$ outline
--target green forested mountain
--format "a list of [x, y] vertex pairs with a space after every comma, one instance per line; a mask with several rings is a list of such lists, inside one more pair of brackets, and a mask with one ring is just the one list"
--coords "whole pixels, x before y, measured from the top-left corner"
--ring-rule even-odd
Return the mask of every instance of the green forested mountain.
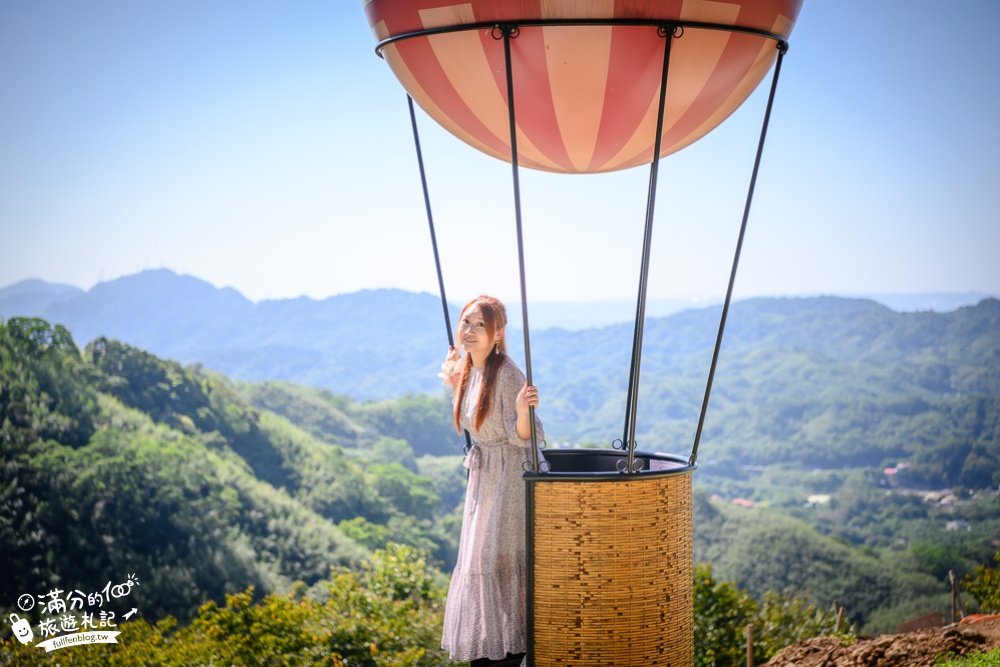
[[[694, 560], [711, 564], [717, 577], [734, 582], [760, 599], [769, 591], [791, 596], [804, 595], [824, 606], [840, 603], [854, 623], [869, 632], [891, 631], [901, 622], [938, 610], [945, 619], [950, 612], [949, 570], [960, 578], [991, 559], [1000, 531], [1000, 497], [993, 486], [922, 493], [915, 477], [902, 475], [890, 482], [880, 466], [844, 465], [821, 469], [800, 466], [795, 461], [765, 466], [708, 465], [694, 472]], [[256, 405], [269, 404], [274, 410], [294, 403], [299, 414], [290, 418], [316, 424], [325, 421], [336, 423], [368, 411], [391, 409], [392, 403], [355, 404], [324, 392], [276, 383], [241, 385], [241, 392]], [[459, 456], [433, 458], [417, 450], [420, 472], [431, 478], [446, 507], [454, 507], [462, 495], [461, 478], [455, 477]], [[946, 442], [939, 448], [927, 447], [928, 456], [946, 457], [953, 446]], [[438, 429], [447, 428], [448, 414], [432, 404], [427, 413], [438, 412]], [[450, 434], [456, 452], [462, 443], [456, 434]], [[995, 461], [989, 475], [997, 474]]]
[[[702, 472], [733, 478], [749, 467], [791, 465], [807, 468], [891, 467], [903, 462], [909, 483], [926, 487], [996, 488], [1000, 386], [1000, 301], [991, 299], [951, 312], [895, 312], [870, 300], [827, 297], [803, 299], [753, 299], [732, 304], [699, 452]], [[294, 384], [361, 401], [399, 399], [390, 407], [375, 406], [337, 427], [299, 419], [311, 400], [330, 401], [319, 394], [309, 399], [300, 389], [285, 398], [263, 386], [245, 397], [254, 404], [280, 413], [313, 435], [345, 445], [387, 436], [405, 439], [419, 455], [458, 452], [454, 437], [421, 415], [446, 411], [437, 374], [446, 343], [439, 301], [433, 296], [386, 289], [320, 300], [303, 299], [252, 303], [231, 289], [217, 289], [200, 280], [166, 271], [150, 271], [99, 285], [88, 292], [43, 284], [4, 290], [0, 308], [9, 317], [21, 309], [44, 311], [87, 341], [106, 336], [185, 364], [201, 364], [237, 381]], [[633, 326], [622, 324], [579, 331], [546, 329], [532, 333], [533, 378], [544, 394], [543, 418], [550, 444], [566, 443], [605, 446], [622, 437]], [[636, 434], [639, 447], [685, 455], [692, 449], [721, 309], [716, 306], [646, 320]], [[512, 357], [523, 360], [521, 332], [508, 331]], [[357, 418], [372, 418], [368, 434], [359, 429]]]
[[[872, 302], [834, 298], [753, 300], [735, 304], [730, 314], [699, 453], [706, 469], [791, 463], [812, 467], [888, 466], [904, 460], [912, 463], [907, 474], [930, 485], [997, 486], [1000, 482], [984, 471], [997, 471], [1000, 385], [1000, 301], [990, 300], [950, 313], [895, 313]], [[559, 439], [604, 444], [621, 435], [628, 366], [621, 334], [613, 328], [542, 337], [532, 354], [538, 384], [545, 390], [544, 417], [548, 433]], [[652, 321], [645, 332], [636, 437], [641, 448], [682, 453], [691, 451], [720, 314], [713, 308]]]
[[[304, 298], [253, 303], [231, 288], [219, 289], [199, 279], [165, 270], [152, 270], [102, 283], [87, 291], [35, 281], [0, 289], [0, 317], [37, 317], [66, 326], [80, 342], [104, 336], [186, 364], [199, 363], [237, 381], [284, 381], [326, 389], [361, 400], [397, 398], [408, 393], [436, 393], [441, 389], [436, 374], [448, 343], [439, 298], [397, 290], [366, 291], [318, 300]], [[753, 299], [734, 303], [727, 326], [717, 390], [731, 388], [723, 371], [741, 349], [767, 349], [781, 357], [792, 351], [818, 366], [817, 380], [842, 379], [856, 365], [918, 363], [923, 375], [896, 379], [895, 385], [915, 384], [941, 390], [958, 378], [941, 376], [941, 364], [987, 361], [996, 372], [996, 358], [971, 343], [977, 339], [996, 352], [996, 299], [984, 299], [978, 306], [949, 312], [896, 312], [871, 300], [831, 298]], [[576, 331], [547, 327], [531, 331], [535, 371], [549, 396], [565, 403], [550, 411], [549, 419], [568, 439], [617, 437], [628, 372], [633, 327], [627, 315], [624, 323]], [[720, 314], [718, 305], [648, 319], [643, 352], [645, 397], [643, 404], [650, 419], [666, 410], [682, 411], [700, 400]], [[508, 303], [512, 322], [508, 337], [514, 359], [523, 359], [518, 306]], [[559, 321], [562, 306], [530, 303], [531, 321]], [[459, 306], [451, 305], [453, 324]], [[663, 370], [682, 377], [666, 379]], [[658, 377], [669, 384], [655, 386]]]
[[[14, 319], [0, 327], [0, 442], [4, 463], [0, 477], [0, 560], [8, 565], [0, 590], [0, 605], [8, 607], [23, 594], [42, 594], [55, 587], [97, 590], [106, 582], [137, 573], [141, 582], [134, 599], [152, 618], [169, 613], [186, 618], [200, 603], [253, 586], [260, 594], [287, 589], [294, 580], [311, 584], [327, 576], [331, 567], [355, 563], [367, 554], [374, 526], [382, 528], [382, 541], [412, 542], [448, 561], [452, 539], [441, 534], [432, 521], [441, 503], [430, 482], [395, 461], [394, 442], [374, 443], [365, 459], [348, 456], [342, 447], [319, 441], [277, 415], [249, 407], [225, 378], [158, 358], [119, 342], [98, 338], [81, 355], [68, 331], [35, 319]], [[358, 428], [374, 430], [363, 421]]]
[[[826, 487], [832, 499], [821, 507], [798, 504], [787, 506], [768, 500], [768, 493], [755, 509], [731, 504], [703, 490], [714, 482], [703, 476], [695, 491], [695, 561], [711, 563], [716, 574], [759, 598], [770, 592], [788, 595], [803, 594], [825, 607], [837, 603], [864, 634], [895, 632], [898, 624], [936, 611], [946, 620], [951, 614], [950, 571], [961, 581], [978, 566], [989, 563], [997, 549], [996, 536], [1000, 534], [1000, 500], [995, 491], [972, 494], [945, 504], [931, 503], [914, 494], [898, 491], [889, 495], [870, 475], [867, 481], [854, 476], [843, 485]], [[797, 472], [793, 490], [809, 484]], [[975, 602], [963, 595], [963, 605]], [[782, 491], [769, 495], [780, 498]]]
[[[746, 467], [791, 465], [809, 469], [882, 468], [904, 463], [908, 484], [931, 488], [951, 487], [997, 488], [1000, 456], [1000, 301], [990, 300], [950, 313], [896, 313], [871, 301], [820, 298], [752, 300], [735, 304], [730, 315], [699, 453], [703, 472], [737, 478]], [[632, 328], [623, 325], [578, 332], [547, 330], [533, 336], [534, 379], [544, 392], [543, 417], [551, 444], [569, 443], [607, 446], [622, 433]], [[685, 454], [692, 447], [718, 323], [719, 308], [709, 308], [649, 321], [644, 338], [637, 432], [639, 447]], [[448, 431], [426, 423], [406, 434], [382, 419], [382, 432], [409, 440], [419, 455], [456, 452], [460, 442]], [[412, 394], [400, 402], [415, 408], [400, 423], [413, 423], [425, 407], [442, 414], [446, 405]], [[260, 403], [294, 420], [279, 404]], [[510, 335], [515, 359], [519, 357], [516, 332]], [[266, 386], [247, 399], [258, 401]], [[439, 398], [443, 391], [435, 385], [431, 395]], [[377, 357], [367, 357], [375, 374]], [[303, 404], [301, 392], [290, 404]]]
[[[867, 299], [820, 298], [754, 299], [734, 303], [730, 314], [700, 450], [704, 470], [791, 462], [814, 467], [909, 464], [908, 475], [929, 485], [996, 485], [983, 477], [996, 459], [994, 425], [1000, 386], [1000, 300], [990, 299], [950, 312], [896, 312]], [[237, 381], [294, 383], [363, 401], [442, 394], [437, 374], [446, 343], [439, 301], [431, 295], [381, 289], [322, 300], [301, 299], [253, 303], [232, 289], [218, 289], [198, 279], [160, 269], [100, 284], [88, 292], [43, 284], [1, 290], [0, 314], [38, 316], [66, 325], [79, 340], [115, 339], [184, 364], [201, 364]], [[605, 446], [622, 436], [633, 325], [622, 324], [577, 331], [546, 329], [532, 332], [533, 377], [544, 393], [543, 416], [550, 441]], [[692, 447], [721, 309], [715, 306], [646, 319], [636, 436], [642, 448], [685, 454]], [[508, 334], [513, 358], [523, 360], [522, 337], [513, 325]], [[953, 442], [949, 457], [927, 457], [925, 446]], [[418, 452], [444, 453], [433, 449], [407, 438]], [[543, 303], [533, 313], [545, 317]]]
[[[0, 586], [0, 607], [52, 586], [95, 588], [133, 572], [141, 575], [137, 601], [148, 616], [190, 615], [198, 604], [254, 585], [258, 595], [320, 581], [332, 565], [351, 565], [390, 541], [421, 547], [448, 571], [455, 544], [464, 473], [460, 465], [461, 439], [450, 426], [450, 407], [436, 377], [439, 345], [393, 340], [433, 382], [428, 392], [409, 390], [398, 357], [387, 364], [370, 332], [356, 345], [349, 316], [331, 317], [327, 337], [376, 383], [396, 388], [393, 398], [367, 399], [343, 388], [288, 381], [280, 372], [268, 381], [236, 380], [200, 364], [184, 365], [118, 340], [99, 336], [80, 351], [66, 327], [30, 318], [14, 318], [0, 325], [0, 555], [12, 572]], [[895, 313], [870, 301], [831, 299], [751, 300], [733, 306], [695, 475], [695, 557], [758, 596], [769, 590], [809, 594], [820, 604], [843, 603], [855, 623], [881, 629], [934, 609], [947, 612], [947, 571], [965, 574], [991, 558], [1000, 529], [1000, 302], [991, 300], [950, 313]], [[579, 332], [547, 330], [532, 336], [535, 381], [543, 388], [542, 418], [552, 447], [564, 442], [604, 447], [621, 433], [631, 327], [615, 326]], [[645, 340], [638, 424], [639, 448], [686, 454], [691, 445], [718, 320], [717, 307], [649, 320]], [[391, 321], [391, 308], [369, 326]], [[291, 363], [276, 351], [275, 364]]]
[[[738, 304], [731, 317], [694, 480], [701, 501], [696, 506], [696, 559], [712, 563], [717, 573], [760, 595], [769, 590], [809, 591], [827, 604], [837, 599], [860, 625], [872, 621], [880, 630], [935, 609], [948, 614], [948, 572], [966, 573], [990, 559], [1000, 528], [1000, 383], [1000, 302], [990, 300], [952, 313], [896, 314], [872, 302], [832, 299], [764, 300]], [[538, 337], [535, 374], [546, 393], [541, 414], [554, 447], [566, 439], [604, 447], [617, 435], [624, 401], [627, 348], [618, 328], [582, 332], [549, 332]], [[685, 453], [690, 448], [717, 324], [717, 313], [708, 308], [650, 322], [639, 411], [639, 447]], [[255, 405], [270, 407], [300, 424], [282, 405], [323, 405], [323, 392], [267, 383], [244, 395]], [[436, 432], [433, 441], [415, 448], [417, 455], [432, 453], [447, 437], [454, 452], [461, 444], [457, 436]], [[757, 506], [753, 510], [729, 504], [733, 499]]]

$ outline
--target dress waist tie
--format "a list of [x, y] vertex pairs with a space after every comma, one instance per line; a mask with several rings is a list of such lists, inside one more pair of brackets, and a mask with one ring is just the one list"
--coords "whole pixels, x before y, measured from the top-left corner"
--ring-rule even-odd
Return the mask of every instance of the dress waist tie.
[[466, 455], [462, 465], [469, 470], [479, 469], [481, 466], [481, 460], [482, 454], [480, 445], [477, 443], [473, 443], [473, 445]]
[[[477, 470], [481, 468], [482, 460], [482, 447], [477, 443], [473, 443], [472, 447], [468, 451], [463, 462], [463, 466], [469, 470]], [[470, 483], [467, 489], [467, 494], [471, 494], [469, 500], [474, 508], [478, 504], [478, 491], [479, 487], [477, 475], [475, 483], [471, 483], [474, 478], [470, 477]]]

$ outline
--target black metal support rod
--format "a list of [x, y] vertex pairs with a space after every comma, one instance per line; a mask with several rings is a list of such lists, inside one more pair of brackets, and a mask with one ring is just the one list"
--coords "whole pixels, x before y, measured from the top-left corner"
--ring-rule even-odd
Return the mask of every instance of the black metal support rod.
[[[519, 267], [519, 275], [524, 343], [526, 383], [532, 385], [532, 376], [526, 283], [525, 261], [524, 257], [522, 219], [520, 201], [519, 172], [516, 131], [516, 121], [510, 40], [512, 36], [517, 36], [517, 26], [508, 25], [499, 27], [503, 34], [507, 92], [513, 186]], [[534, 408], [529, 406], [529, 416], [533, 461], [533, 473], [538, 474], [540, 469]]]
[[526, 609], [526, 666], [534, 667], [534, 640], [535, 636], [534, 627], [534, 587], [535, 579], [534, 575], [535, 553], [535, 489], [533, 481], [526, 481], [525, 547], [527, 564], [525, 569]]
[[411, 122], [426, 212], [437, 275], [439, 289], [449, 345], [454, 347], [454, 336], [451, 326], [441, 264], [431, 206], [415, 113], [414, 104], [411, 96], [407, 94], [407, 100]]
[[688, 465], [695, 465], [712, 386], [716, 370], [736, 277], [738, 265], [748, 220], [774, 99], [783, 58], [788, 48], [787, 41], [777, 43], [778, 54], [773, 75], [747, 195], [740, 229], [735, 251], [726, 295], [722, 311], [715, 345], [695, 437]]
[[676, 29], [672, 24], [660, 29], [665, 32], [664, 50], [654, 152], [650, 170], [645, 227], [635, 325], [626, 411], [625, 433], [623, 439], [623, 446], [628, 448], [626, 473], [633, 473], [636, 420], [643, 334], [647, 292], [656, 191], [658, 176], [659, 157], [661, 146], [668, 74], [671, 46]]
[[[440, 258], [426, 177], [414, 106], [412, 98], [407, 94], [407, 99], [423, 193], [438, 281], [440, 295], [449, 346], [453, 348], [455, 343], [453, 331], [451, 325]], [[472, 447], [471, 438], [468, 430], [463, 429], [466, 444], [464, 451], [468, 452]]]

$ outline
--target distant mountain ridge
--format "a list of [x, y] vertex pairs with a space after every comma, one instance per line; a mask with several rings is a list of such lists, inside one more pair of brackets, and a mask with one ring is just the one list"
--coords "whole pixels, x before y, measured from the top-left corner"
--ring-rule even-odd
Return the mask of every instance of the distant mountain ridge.
[[[392, 290], [353, 293], [319, 301], [303, 298], [254, 303], [232, 288], [219, 289], [199, 279], [165, 270], [152, 270], [102, 283], [87, 291], [45, 286], [40, 280], [0, 289], [0, 317], [30, 316], [65, 325], [82, 345], [100, 336], [120, 340], [180, 363], [200, 363], [235, 378], [247, 380], [292, 380], [306, 385], [332, 387], [357, 397], [374, 398], [434, 388], [436, 370], [427, 356], [417, 362], [422, 349], [443, 353], [447, 346], [440, 303], [435, 297]], [[369, 372], [372, 361], [373, 354], [379, 369], [395, 369], [390, 376]]]
[[[185, 293], [184, 283], [189, 295], [200, 297], [214, 303], [227, 302], [232, 306], [241, 301], [241, 307], [254, 307], [254, 303], [232, 288], [217, 288], [202, 280], [188, 275], [180, 275], [168, 269], [155, 269], [101, 283], [87, 291], [74, 286], [29, 279], [0, 288], [0, 318], [22, 315], [44, 317], [50, 308], [59, 313], [64, 302], [81, 300], [89, 305], [103, 294], [134, 293], [151, 297], [162, 291]], [[633, 299], [587, 302], [546, 302], [529, 304], [533, 330], [556, 328], [576, 331], [634, 322], [636, 304]], [[949, 293], [903, 294], [883, 293], [838, 295], [843, 298], [875, 301], [897, 312], [913, 312], [924, 311], [947, 312], [978, 303], [991, 295], [979, 292], [956, 292]], [[652, 318], [663, 317], [687, 310], [716, 306], [722, 303], [722, 297], [654, 298], [647, 299], [646, 316]], [[317, 301], [306, 297], [262, 301], [255, 305], [280, 304], [293, 308], [293, 304], [319, 304], [353, 296], [348, 294]], [[509, 302], [508, 306], [511, 323], [520, 327], [521, 305]], [[211, 291], [229, 294], [217, 301], [210, 295]], [[796, 298], [814, 298], [828, 295], [816, 294]], [[366, 294], [367, 290], [355, 294]]]
[[9, 317], [17, 314], [34, 315], [64, 302], [72, 301], [85, 295], [85, 291], [77, 287], [61, 284], [50, 283], [37, 279], [28, 279], [7, 287], [0, 289], [0, 316]]
[[[66, 326], [81, 345], [103, 335], [185, 364], [200, 363], [240, 381], [282, 380], [326, 389], [364, 400], [443, 391], [436, 374], [448, 343], [438, 296], [389, 289], [365, 291], [318, 300], [303, 298], [253, 303], [232, 288], [219, 289], [200, 279], [166, 270], [152, 270], [100, 284], [88, 291], [31, 280], [0, 290], [0, 317], [35, 316]], [[949, 313], [898, 313], [871, 300], [819, 297], [750, 299], [732, 304], [719, 371], [771, 355], [776, 366], [792, 351], [814, 366], [817, 380], [846, 392], [843, 384], [871, 374], [870, 386], [889, 391], [886, 377], [874, 377], [876, 368], [902, 364], [894, 373], [894, 391], [971, 391], [994, 395], [1000, 371], [993, 353], [998, 349], [1000, 300], [992, 299]], [[588, 423], [616, 424], [626, 388], [633, 324], [629, 322], [582, 330], [532, 329], [533, 376], [550, 398], [545, 410], [556, 423], [570, 424], [585, 417]], [[717, 305], [647, 319], [643, 353], [641, 405], [669, 406], [668, 411], [687, 416], [701, 398], [721, 310]], [[523, 338], [512, 322], [507, 333], [511, 353], [521, 364]], [[734, 392], [720, 372], [719, 399]], [[547, 306], [539, 303], [531, 312], [545, 315]], [[452, 305], [452, 323], [458, 307]]]

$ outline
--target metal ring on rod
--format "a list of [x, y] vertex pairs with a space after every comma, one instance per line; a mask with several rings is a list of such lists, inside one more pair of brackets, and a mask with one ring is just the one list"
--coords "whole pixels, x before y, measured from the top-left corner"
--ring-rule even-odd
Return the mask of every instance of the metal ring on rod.
[[[505, 24], [518, 30], [522, 27], [591, 26], [654, 26], [660, 29], [668, 25], [680, 28], [682, 32], [686, 28], [746, 34], [770, 39], [787, 49], [787, 40], [780, 35], [769, 31], [735, 25], [696, 21], [652, 19], [627, 19], [599, 18], [597, 19], [539, 19], [511, 21]], [[411, 38], [457, 32], [486, 30], [492, 32], [500, 26], [495, 22], [479, 22], [425, 29], [393, 36], [380, 41], [375, 45], [375, 53], [381, 58], [383, 48], [394, 43]]]

